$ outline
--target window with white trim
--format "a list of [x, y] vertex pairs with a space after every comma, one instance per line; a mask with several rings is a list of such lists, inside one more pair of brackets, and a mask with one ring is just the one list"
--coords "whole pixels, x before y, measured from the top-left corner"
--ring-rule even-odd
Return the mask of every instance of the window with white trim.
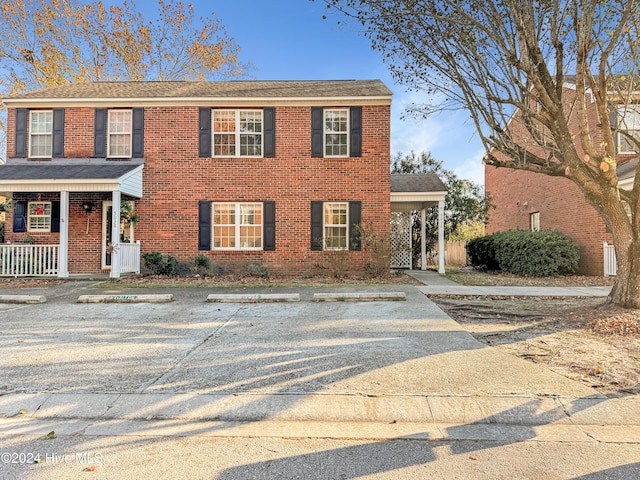
[[535, 212], [530, 214], [530, 223], [531, 231], [540, 231], [540, 214], [539, 212]]
[[260, 250], [263, 246], [263, 203], [240, 203], [214, 202], [212, 210], [213, 238], [212, 249], [217, 250]]
[[117, 109], [108, 111], [107, 148], [107, 156], [110, 158], [130, 158], [132, 149], [132, 110], [124, 110]]
[[347, 157], [349, 154], [348, 142], [349, 124], [349, 109], [324, 109], [324, 130], [323, 134], [324, 140], [324, 153], [325, 157]]
[[263, 153], [263, 110], [213, 110], [213, 129], [213, 157], [261, 157]]
[[50, 232], [51, 228], [52, 202], [28, 202], [28, 218], [27, 222], [28, 226], [28, 231], [33, 232]]
[[29, 144], [29, 157], [34, 158], [52, 158], [53, 128], [53, 110], [34, 110], [30, 111]]
[[[618, 110], [620, 121], [618, 126], [619, 130], [625, 131], [640, 141], [640, 105], [628, 105], [626, 106], [620, 106]], [[618, 153], [635, 153], [637, 150], [637, 146], [625, 135], [619, 131], [617, 135]]]
[[323, 248], [326, 250], [348, 250], [348, 203], [344, 202], [328, 203], [323, 204], [324, 209], [323, 220]]

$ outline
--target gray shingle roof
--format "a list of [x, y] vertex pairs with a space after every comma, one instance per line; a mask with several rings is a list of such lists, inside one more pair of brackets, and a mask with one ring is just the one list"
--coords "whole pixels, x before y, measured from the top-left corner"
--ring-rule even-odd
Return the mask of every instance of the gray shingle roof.
[[638, 159], [634, 159], [621, 165], [617, 167], [617, 174], [619, 179], [622, 180], [634, 177], [636, 168], [638, 164]]
[[329, 80], [327, 81], [238, 81], [216, 82], [193, 81], [109, 82], [86, 82], [64, 85], [7, 97], [7, 100], [52, 99], [89, 99], [94, 98], [121, 99], [153, 98], [158, 99], [181, 98], [315, 98], [326, 97], [390, 97], [392, 93], [381, 80]]
[[402, 192], [440, 192], [447, 191], [447, 188], [441, 180], [436, 174], [426, 173], [428, 174], [391, 174], [391, 192], [397, 193]]
[[0, 165], [0, 181], [7, 180], [35, 180], [64, 179], [68, 180], [75, 179], [116, 179], [137, 168], [139, 164], [90, 165], [52, 165], [35, 164], [31, 165], [23, 164], [7, 164], [5, 165]]

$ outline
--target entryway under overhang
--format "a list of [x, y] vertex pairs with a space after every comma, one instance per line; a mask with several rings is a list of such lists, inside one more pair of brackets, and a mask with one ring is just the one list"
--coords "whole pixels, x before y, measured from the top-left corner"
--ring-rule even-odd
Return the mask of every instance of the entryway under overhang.
[[[391, 268], [404, 269], [413, 269], [413, 219], [415, 215], [419, 215], [421, 228], [420, 235], [421, 241], [420, 270], [427, 270], [427, 254], [426, 241], [422, 241], [426, 236], [426, 213], [429, 208], [438, 208], [438, 252], [445, 252], [444, 231], [444, 206], [447, 189], [437, 174], [391, 174], [391, 245], [392, 249], [391, 258]], [[438, 273], [445, 274], [445, 254], [438, 254]]]

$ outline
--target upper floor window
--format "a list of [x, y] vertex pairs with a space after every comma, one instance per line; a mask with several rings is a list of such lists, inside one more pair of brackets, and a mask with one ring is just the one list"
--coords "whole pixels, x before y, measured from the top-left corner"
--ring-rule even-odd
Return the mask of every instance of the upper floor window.
[[53, 110], [35, 110], [30, 112], [30, 119], [29, 134], [30, 138], [29, 145], [29, 157], [36, 158], [52, 158], [53, 132]]
[[349, 141], [348, 137], [349, 127], [349, 109], [324, 109], [324, 157], [345, 157], [349, 156]]
[[[640, 141], [640, 105], [619, 106], [619, 119], [620, 117], [619, 129], [625, 131]], [[618, 153], [635, 153], [637, 150], [637, 146], [628, 138], [622, 133], [618, 132], [617, 137]]]
[[108, 110], [107, 156], [111, 158], [130, 158], [132, 147], [132, 110]]
[[234, 250], [255, 250], [262, 249], [263, 225], [263, 203], [228, 203], [213, 203], [213, 249]]
[[52, 202], [28, 202], [28, 231], [47, 232], [51, 231]]
[[263, 110], [213, 110], [213, 157], [261, 157], [263, 153]]

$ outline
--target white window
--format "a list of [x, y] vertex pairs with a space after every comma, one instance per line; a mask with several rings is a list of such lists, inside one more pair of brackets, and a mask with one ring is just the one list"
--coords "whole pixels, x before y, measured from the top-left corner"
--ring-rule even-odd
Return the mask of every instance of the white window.
[[130, 158], [132, 149], [132, 110], [109, 110], [108, 115], [108, 138], [107, 145], [108, 147], [107, 156], [111, 158]]
[[324, 133], [323, 131], [325, 157], [347, 157], [349, 152], [348, 145], [349, 118], [348, 109], [324, 109]]
[[52, 158], [53, 117], [53, 110], [41, 111], [30, 111], [30, 126], [29, 133], [30, 137], [29, 146], [29, 157], [36, 158]]
[[213, 157], [261, 157], [263, 153], [263, 110], [213, 110]]
[[540, 212], [530, 213], [530, 221], [531, 231], [540, 231]]
[[51, 232], [51, 220], [52, 206], [51, 202], [28, 202], [28, 231], [43, 232]]
[[213, 203], [213, 249], [226, 250], [262, 250], [263, 227], [262, 222], [263, 216], [261, 203]]
[[323, 242], [323, 248], [326, 250], [348, 250], [348, 203], [340, 203], [326, 203], [323, 205], [324, 209], [323, 220], [323, 231], [324, 235]]
[[[620, 123], [618, 127], [621, 130], [625, 131], [640, 141], [640, 105], [631, 105], [629, 106], [623, 106], [619, 107], [619, 113]], [[637, 149], [636, 145], [622, 133], [618, 132], [617, 135], [618, 153], [635, 153]]]

